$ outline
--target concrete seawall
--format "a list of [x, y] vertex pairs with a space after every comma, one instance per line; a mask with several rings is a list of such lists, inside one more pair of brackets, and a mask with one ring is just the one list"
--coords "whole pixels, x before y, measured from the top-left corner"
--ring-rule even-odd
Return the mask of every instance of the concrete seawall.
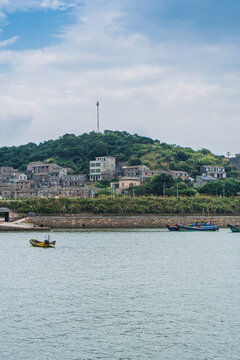
[[[119, 228], [165, 228], [167, 224], [173, 225], [178, 223], [186, 225], [196, 221], [205, 221], [207, 217], [201, 216], [160, 216], [156, 215], [136, 216], [82, 216], [39, 216], [29, 217], [25, 220], [27, 223], [35, 225], [39, 227], [43, 227], [55, 229], [76, 229]], [[227, 227], [227, 224], [240, 224], [240, 216], [215, 216], [210, 219], [216, 221], [220, 227]]]

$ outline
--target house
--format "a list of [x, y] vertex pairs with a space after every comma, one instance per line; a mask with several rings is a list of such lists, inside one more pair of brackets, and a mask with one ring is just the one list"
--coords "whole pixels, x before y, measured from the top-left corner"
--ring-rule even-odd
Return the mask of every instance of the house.
[[19, 174], [20, 174], [18, 170], [13, 168], [14, 167], [1, 167], [0, 170], [0, 179], [2, 183], [8, 183], [13, 182], [17, 179]]
[[124, 166], [123, 169], [123, 175], [126, 177], [136, 177], [136, 176], [141, 178], [143, 182], [143, 177], [146, 176], [147, 176], [147, 174], [150, 170], [150, 168], [148, 166], [144, 165], [138, 165], [134, 166]]
[[114, 176], [116, 173], [116, 157], [105, 156], [103, 157], [96, 157], [95, 160], [91, 161], [89, 165], [90, 171], [89, 170], [90, 181], [92, 181], [111, 180]]
[[212, 177], [220, 179], [223, 179], [227, 177], [225, 169], [223, 166], [213, 165], [203, 165], [200, 170], [201, 174], [201, 176]]
[[37, 196], [37, 192], [36, 187], [34, 182], [30, 180], [19, 180], [14, 183], [6, 184], [1, 184], [0, 189], [0, 194], [2, 198], [13, 199], [36, 198], [35, 197]]
[[164, 170], [160, 169], [155, 170], [151, 170], [148, 166], [144, 165], [137, 165], [135, 166], [124, 166], [123, 169], [123, 175], [127, 177], [136, 177], [136, 176], [140, 178], [142, 183], [146, 181], [148, 179], [154, 176], [161, 175], [159, 174], [168, 173]]
[[63, 187], [83, 186], [84, 186], [87, 181], [87, 176], [84, 174], [79, 174], [77, 175], [66, 175], [61, 177], [60, 184]]
[[128, 189], [132, 186], [137, 186], [141, 185], [141, 179], [138, 177], [123, 177], [119, 179], [119, 183], [118, 192], [121, 193], [127, 192]]
[[47, 197], [69, 197], [74, 198], [72, 197], [85, 198], [94, 197], [96, 190], [95, 188], [89, 187], [67, 187], [65, 188], [57, 186], [56, 186], [51, 187], [38, 189], [38, 197], [44, 198]]
[[195, 188], [203, 186], [208, 183], [210, 182], [217, 181], [219, 180], [215, 177], [209, 176], [196, 176], [196, 178], [193, 184], [193, 188]]
[[168, 172], [174, 179], [181, 178], [183, 181], [188, 179], [189, 177], [188, 173], [184, 171], [172, 170], [171, 170]]
[[38, 161], [34, 162], [32, 162], [27, 165], [27, 170], [28, 174], [42, 175], [46, 174], [52, 176], [62, 176], [67, 175], [67, 169], [60, 166], [54, 163], [45, 163]]

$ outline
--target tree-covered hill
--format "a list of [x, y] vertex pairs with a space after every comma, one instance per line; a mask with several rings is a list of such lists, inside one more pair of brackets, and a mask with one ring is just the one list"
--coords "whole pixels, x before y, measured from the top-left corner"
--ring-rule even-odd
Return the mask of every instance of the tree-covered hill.
[[132, 135], [126, 132], [114, 131], [106, 130], [103, 134], [94, 132], [87, 133], [77, 136], [73, 134], [66, 134], [55, 140], [49, 140], [39, 144], [29, 143], [25, 145], [0, 148], [0, 166], [11, 166], [21, 170], [25, 170], [28, 163], [34, 161], [55, 162], [61, 166], [73, 168], [75, 173], [89, 173], [89, 161], [94, 159], [97, 156], [116, 156], [118, 161], [127, 161], [129, 165], [145, 164], [152, 169], [177, 170], [182, 170], [187, 172], [192, 176], [199, 174], [200, 167], [204, 164], [210, 165], [213, 164], [224, 166], [230, 176], [238, 175], [230, 164], [228, 159], [223, 156], [219, 156], [212, 154], [208, 149], [202, 149], [198, 151], [174, 145], [170, 145], [147, 137], [140, 136], [136, 134]]

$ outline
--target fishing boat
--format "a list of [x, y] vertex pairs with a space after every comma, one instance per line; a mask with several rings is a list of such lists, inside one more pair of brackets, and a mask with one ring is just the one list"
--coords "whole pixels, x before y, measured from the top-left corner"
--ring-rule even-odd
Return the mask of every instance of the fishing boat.
[[232, 225], [228, 224], [227, 226], [230, 228], [233, 233], [235, 233], [240, 232], [240, 225]]
[[167, 227], [169, 231], [179, 231], [179, 229], [177, 225], [173, 225], [173, 226], [166, 224], [166, 228]]
[[219, 226], [214, 222], [209, 221], [207, 222], [194, 222], [193, 224], [189, 225], [176, 224], [179, 230], [180, 231], [217, 231], [219, 230]]
[[46, 239], [42, 241], [35, 239], [31, 238], [29, 241], [32, 246], [39, 247], [51, 247], [51, 248], [55, 246], [56, 242], [57, 241], [50, 241], [50, 237], [49, 236], [45, 238]]

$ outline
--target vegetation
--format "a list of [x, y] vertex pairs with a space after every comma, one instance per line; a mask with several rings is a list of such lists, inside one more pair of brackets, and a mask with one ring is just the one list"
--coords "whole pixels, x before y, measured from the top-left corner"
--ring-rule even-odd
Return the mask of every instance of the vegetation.
[[214, 195], [221, 196], [236, 196], [240, 194], [240, 182], [234, 179], [227, 179], [219, 181], [214, 181], [206, 184], [202, 187], [199, 189], [199, 193], [202, 194]]
[[69, 167], [73, 169], [75, 173], [89, 173], [89, 161], [94, 159], [97, 156], [103, 156], [107, 155], [116, 156], [119, 162], [125, 162], [129, 165], [135, 165], [144, 164], [148, 166], [152, 169], [179, 170], [188, 172], [190, 176], [194, 177], [199, 174], [200, 167], [204, 164], [211, 165], [211, 164], [224, 166], [229, 174], [233, 177], [239, 176], [234, 167], [230, 165], [229, 159], [222, 156], [216, 156], [206, 149], [195, 151], [190, 148], [184, 148], [174, 145], [169, 145], [147, 137], [140, 136], [136, 134], [132, 135], [126, 132], [114, 131], [106, 130], [104, 134], [92, 132], [76, 136], [73, 134], [66, 134], [58, 139], [54, 140], [49, 140], [39, 144], [31, 143], [20, 146], [4, 147], [0, 148], [0, 166], [11, 166], [21, 170], [25, 170], [28, 163], [33, 161], [54, 162], [63, 167]]
[[135, 195], [153, 195], [162, 196], [160, 195], [175, 196], [177, 195], [182, 196], [193, 196], [197, 194], [196, 190], [192, 189], [190, 182], [184, 182], [179, 179], [173, 179], [171, 175], [165, 174], [160, 174], [162, 175], [152, 177], [142, 185], [135, 188]]
[[14, 201], [0, 201], [0, 207], [7, 207], [16, 212], [26, 214], [33, 211], [37, 214], [52, 215], [75, 214], [89, 213], [90, 214], [112, 214], [119, 215], [142, 214], [173, 214], [185, 215], [189, 214], [212, 215], [240, 215], [240, 197], [217, 197], [205, 196], [183, 197], [164, 197], [150, 196], [134, 197], [126, 196], [114, 198], [106, 195], [91, 199], [64, 198], [38, 199], [30, 199]]

